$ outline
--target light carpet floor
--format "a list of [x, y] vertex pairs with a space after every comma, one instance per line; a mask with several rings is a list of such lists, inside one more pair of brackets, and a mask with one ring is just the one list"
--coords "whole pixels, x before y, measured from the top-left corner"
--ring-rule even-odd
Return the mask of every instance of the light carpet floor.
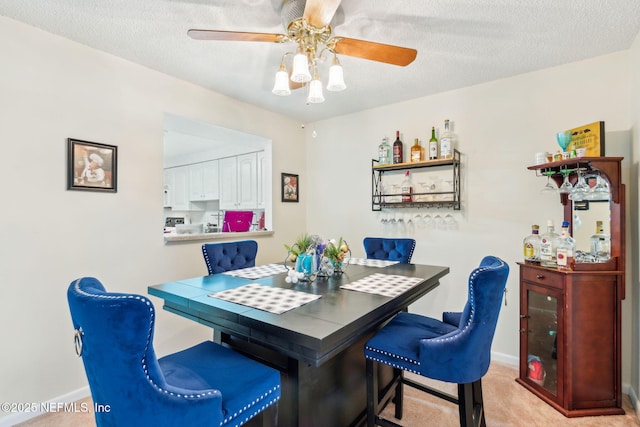
[[[629, 398], [625, 395], [623, 399], [623, 407], [626, 415], [570, 418], [565, 417], [514, 381], [518, 374], [517, 367], [494, 362], [483, 380], [483, 393], [487, 426], [492, 427], [547, 427], [567, 426], [572, 427], [617, 427], [640, 426], [640, 423], [631, 405]], [[418, 391], [410, 387], [405, 387], [405, 402], [403, 419], [398, 423], [407, 427], [422, 427], [426, 426], [445, 427], [459, 427], [458, 411], [457, 406]], [[50, 427], [54, 426], [77, 427], [92, 427], [96, 425], [92, 413], [68, 413], [60, 412], [43, 415], [18, 425], [22, 427]], [[431, 385], [436, 384], [442, 390], [452, 394], [456, 392], [455, 385], [440, 383], [427, 383]], [[393, 406], [391, 403], [383, 412], [384, 417], [393, 420]], [[90, 404], [90, 398], [83, 401]]]

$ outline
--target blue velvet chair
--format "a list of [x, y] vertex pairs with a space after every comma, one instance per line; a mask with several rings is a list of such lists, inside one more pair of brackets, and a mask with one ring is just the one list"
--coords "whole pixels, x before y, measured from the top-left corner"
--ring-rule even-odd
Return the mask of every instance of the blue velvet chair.
[[[71, 283], [67, 292], [68, 301], [75, 330], [76, 352], [82, 357], [94, 404], [106, 409], [95, 413], [97, 427], [112, 426], [122, 427], [135, 426], [240, 426], [278, 401], [281, 389], [279, 372], [208, 340], [182, 351], [157, 359], [153, 347], [155, 312], [152, 302], [141, 295], [106, 292], [102, 284], [95, 278], [85, 277]], [[277, 412], [273, 410], [271, 415], [275, 417]]]
[[362, 240], [366, 254], [366, 258], [371, 259], [397, 261], [401, 263], [410, 263], [415, 248], [416, 242], [414, 239], [406, 238], [389, 238], [367, 237]]
[[226, 242], [202, 245], [202, 251], [209, 275], [243, 268], [254, 267], [258, 248], [257, 242], [253, 240], [246, 240], [242, 241]]
[[[402, 385], [408, 385], [459, 405], [460, 426], [485, 425], [481, 380], [489, 368], [491, 347], [509, 271], [508, 265], [499, 258], [487, 255], [469, 277], [468, 300], [462, 312], [444, 312], [442, 321], [412, 313], [400, 312], [365, 344], [367, 379], [367, 425], [398, 426], [396, 424], [379, 416], [380, 410], [395, 396], [395, 418], [402, 419]], [[458, 384], [458, 397], [452, 396], [404, 377], [404, 370], [432, 379]], [[375, 367], [378, 362], [394, 368], [394, 380], [381, 396], [373, 392], [379, 388]]]

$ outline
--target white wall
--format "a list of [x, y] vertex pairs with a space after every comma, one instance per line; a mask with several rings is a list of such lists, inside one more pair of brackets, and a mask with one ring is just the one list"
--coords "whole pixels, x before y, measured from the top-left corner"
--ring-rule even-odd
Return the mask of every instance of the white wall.
[[[517, 261], [522, 261], [522, 239], [531, 232], [531, 224], [546, 225], [546, 219], [553, 219], [558, 227], [564, 214], [558, 197], [544, 197], [539, 193], [546, 181], [525, 168], [533, 164], [535, 151], [557, 150], [556, 132], [601, 120], [605, 121], [607, 154], [630, 157], [630, 143], [628, 54], [622, 52], [589, 60], [370, 110], [316, 123], [307, 129], [309, 133], [315, 130], [317, 136], [307, 138], [308, 196], [307, 224], [318, 234], [345, 237], [357, 254], [363, 255], [362, 240], [367, 235], [386, 235], [379, 221], [381, 214], [371, 211], [371, 158], [377, 157], [376, 148], [384, 135], [395, 138], [395, 129], [403, 132], [406, 151], [416, 137], [428, 142], [432, 125], [442, 129], [445, 118], [453, 120], [458, 140], [457, 146], [462, 154], [462, 210], [452, 212], [458, 224], [458, 230], [433, 230], [416, 228], [412, 234], [417, 240], [414, 262], [450, 266], [451, 272], [441, 282], [441, 286], [416, 303], [412, 311], [439, 317], [443, 310], [461, 309], [467, 297], [468, 274], [486, 254], [494, 254], [507, 261], [511, 269], [508, 285], [507, 304], [502, 310], [493, 349], [507, 360], [518, 360], [519, 290]], [[623, 383], [630, 384], [631, 334], [631, 280], [623, 310]], [[635, 192], [635, 184], [629, 182], [629, 160], [624, 160], [624, 180]], [[450, 213], [444, 209], [429, 209], [430, 215]], [[415, 215], [416, 209], [408, 209], [406, 215]]]
[[[148, 285], [207, 273], [198, 243], [165, 245], [162, 235], [162, 165], [163, 113], [171, 113], [262, 136], [273, 141], [273, 182], [280, 183], [280, 171], [304, 174], [304, 136], [297, 122], [231, 99], [0, 16], [0, 57], [6, 58], [0, 68], [0, 180], [2, 191], [2, 243], [0, 247], [0, 346], [0, 402], [44, 402], [86, 386], [84, 370], [73, 349], [72, 328], [66, 298], [67, 284], [84, 274], [98, 277], [111, 290], [146, 294]], [[68, 137], [116, 145], [119, 149], [117, 194], [66, 191], [66, 141]], [[299, 231], [304, 229], [305, 200], [297, 204], [274, 203], [276, 235], [260, 239], [259, 263], [276, 262], [284, 258], [283, 243], [293, 241]], [[158, 311], [158, 325], [155, 343], [159, 355], [211, 336], [211, 331], [160, 309], [161, 301], [154, 298]], [[275, 186], [273, 200], [280, 200], [279, 188]]]

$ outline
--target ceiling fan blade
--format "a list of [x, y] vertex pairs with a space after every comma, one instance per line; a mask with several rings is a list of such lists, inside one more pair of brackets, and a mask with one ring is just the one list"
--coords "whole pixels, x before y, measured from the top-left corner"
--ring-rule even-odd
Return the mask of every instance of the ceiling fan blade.
[[215, 30], [208, 30], [190, 29], [187, 33], [192, 38], [198, 40], [211, 40], [234, 41], [278, 42], [281, 42], [284, 35], [280, 34], [246, 32], [223, 31]]
[[405, 66], [413, 62], [417, 55], [417, 50], [409, 48], [401, 47], [379, 43], [349, 38], [343, 38], [337, 37], [338, 41], [336, 42], [333, 50], [337, 53], [345, 55], [401, 66]]
[[320, 28], [329, 25], [342, 1], [340, 0], [307, 0], [306, 3], [303, 17], [307, 22], [309, 24]]

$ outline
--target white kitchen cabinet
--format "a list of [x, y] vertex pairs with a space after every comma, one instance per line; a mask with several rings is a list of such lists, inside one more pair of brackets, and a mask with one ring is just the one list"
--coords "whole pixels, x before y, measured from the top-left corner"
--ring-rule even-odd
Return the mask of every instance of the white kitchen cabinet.
[[220, 209], [226, 210], [243, 209], [258, 209], [258, 158], [257, 153], [249, 153], [243, 155], [221, 159], [219, 160], [220, 182]]
[[189, 166], [189, 189], [190, 187], [189, 198], [190, 201], [202, 201], [217, 200], [219, 197], [219, 164], [218, 160], [214, 160], [193, 164]]
[[171, 205], [172, 209], [177, 211], [190, 209], [189, 196], [190, 189], [189, 186], [189, 166], [181, 166], [177, 167], [166, 169], [172, 175], [171, 179], [173, 184], [170, 193]]
[[172, 198], [173, 178], [173, 172], [169, 169], [164, 169], [163, 180], [163, 208], [170, 208], [173, 202]]
[[266, 185], [267, 181], [266, 176], [267, 167], [266, 162], [266, 157], [264, 151], [262, 151], [257, 153], [257, 209], [264, 209], [266, 205]]

